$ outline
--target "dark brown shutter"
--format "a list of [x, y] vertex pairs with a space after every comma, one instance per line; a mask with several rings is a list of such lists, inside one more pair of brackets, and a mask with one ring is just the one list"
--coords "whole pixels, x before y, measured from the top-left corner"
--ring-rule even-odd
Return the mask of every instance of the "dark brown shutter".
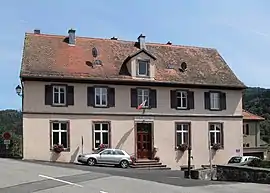
[[131, 107], [137, 107], [138, 106], [137, 101], [137, 89], [131, 88], [131, 94], [130, 92], [131, 96]]
[[74, 86], [67, 86], [67, 105], [74, 105]]
[[194, 92], [190, 91], [187, 92], [188, 102], [188, 107], [187, 105], [188, 109], [194, 109]]
[[150, 89], [150, 100], [149, 98], [150, 103], [148, 104], [150, 104], [150, 108], [157, 108], [157, 102], [156, 97], [157, 99], [156, 94], [156, 90], [154, 89]]
[[176, 90], [171, 90], [170, 92], [171, 104], [171, 108], [175, 108], [176, 110], [177, 106], [176, 95]]
[[173, 126], [175, 126], [175, 134], [174, 132], [175, 138], [175, 148], [176, 150], [178, 145], [177, 142], [177, 123]]
[[94, 108], [95, 104], [95, 91], [94, 87], [88, 87], [87, 90], [87, 105], [89, 106], [93, 106]]
[[226, 93], [222, 92], [220, 94], [220, 109], [222, 110], [226, 110]]
[[206, 109], [210, 109], [210, 92], [205, 92], [204, 94], [205, 108]]
[[53, 103], [53, 93], [52, 86], [50, 85], [45, 85], [45, 105], [52, 105]]
[[67, 133], [68, 131], [67, 136], [68, 134], [67, 139], [67, 150], [70, 151], [70, 135], [71, 137], [70, 132], [70, 122], [69, 121], [65, 124], [67, 124]]
[[191, 148], [192, 144], [192, 138], [191, 127], [191, 123], [189, 123], [188, 134], [189, 145]]
[[94, 134], [95, 124], [93, 121], [92, 126], [92, 150], [96, 149], [95, 148], [95, 142], [94, 139], [95, 141], [94, 137], [95, 139]]
[[53, 123], [54, 122], [50, 121], [50, 130], [49, 134], [50, 144], [50, 150], [54, 149], [53, 148], [52, 143], [53, 138], [52, 140], [53, 137], [52, 134], [52, 128], [53, 130], [52, 126], [53, 128]]
[[108, 144], [110, 149], [111, 147], [112, 149], [111, 135], [111, 124], [109, 121], [108, 125], [109, 129], [108, 127], [108, 133], [109, 131], [108, 136], [109, 140], [108, 138], [109, 144]]
[[249, 124], [245, 124], [246, 128], [246, 130], [245, 134], [248, 135], [249, 135]]
[[221, 145], [223, 149], [224, 147], [224, 125], [225, 124], [221, 123], [221, 136], [220, 134], [221, 140], [220, 138], [221, 141]]
[[108, 91], [108, 107], [115, 107], [115, 88], [110, 88], [109, 86]]

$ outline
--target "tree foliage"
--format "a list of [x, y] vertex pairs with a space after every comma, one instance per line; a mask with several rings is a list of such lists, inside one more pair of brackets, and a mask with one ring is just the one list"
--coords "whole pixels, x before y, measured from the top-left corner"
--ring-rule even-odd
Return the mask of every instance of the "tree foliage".
[[269, 143], [270, 143], [270, 89], [266, 89], [257, 87], [251, 87], [245, 90], [243, 97], [243, 105], [244, 109], [254, 114], [261, 116], [265, 118], [265, 120], [261, 122], [261, 138], [265, 141]]
[[[17, 157], [22, 155], [22, 114], [20, 111], [12, 110], [3, 110], [1, 111], [0, 112], [0, 154], [7, 153]], [[7, 151], [4, 144], [4, 140], [1, 135], [5, 132], [10, 132], [12, 136], [11, 141], [11, 143], [8, 150]], [[6, 150], [5, 151], [5, 152], [2, 151]]]

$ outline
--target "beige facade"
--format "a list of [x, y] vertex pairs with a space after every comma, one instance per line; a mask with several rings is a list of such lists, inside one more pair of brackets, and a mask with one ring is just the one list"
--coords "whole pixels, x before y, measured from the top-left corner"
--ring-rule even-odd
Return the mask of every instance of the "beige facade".
[[[209, 111], [204, 108], [204, 92], [210, 91], [206, 89], [191, 89], [194, 93], [194, 109], [186, 110], [178, 110], [170, 108], [170, 90], [173, 88], [163, 87], [152, 88], [157, 90], [157, 108], [146, 109], [144, 115], [142, 110], [138, 110], [130, 107], [130, 90], [133, 86], [122, 86], [108, 85], [115, 88], [115, 107], [107, 108], [95, 108], [87, 106], [87, 87], [94, 85], [78, 83], [63, 83], [74, 86], [74, 105], [63, 107], [54, 107], [49, 105], [45, 105], [45, 85], [51, 83], [31, 81], [25, 81], [23, 84], [24, 101], [23, 99], [24, 158], [29, 159], [74, 162], [79, 153], [84, 152], [91, 152], [93, 148], [93, 123], [97, 121], [101, 122], [105, 121], [110, 123], [110, 143], [112, 147], [122, 148], [131, 154], [136, 154], [137, 147], [136, 138], [136, 122], [150, 122], [152, 126], [151, 148], [157, 147], [157, 154], [160, 158], [161, 162], [175, 169], [179, 169], [180, 166], [187, 165], [187, 150], [183, 153], [175, 149], [175, 144], [176, 136], [175, 125], [177, 122], [190, 123], [190, 132], [193, 158], [191, 164], [197, 167], [209, 164], [208, 136], [209, 124], [213, 122], [223, 124], [223, 137], [224, 147], [216, 152], [212, 156], [213, 164], [221, 164], [226, 163], [231, 156], [243, 154], [242, 111], [242, 90], [225, 90], [226, 96], [226, 109], [221, 111]], [[51, 145], [51, 129], [50, 125], [51, 121], [67, 121], [69, 124], [69, 150], [57, 155], [50, 150]]]

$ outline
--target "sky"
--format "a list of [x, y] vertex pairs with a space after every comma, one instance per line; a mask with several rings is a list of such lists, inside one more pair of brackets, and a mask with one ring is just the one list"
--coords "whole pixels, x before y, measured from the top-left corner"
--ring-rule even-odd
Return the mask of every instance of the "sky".
[[116, 36], [120, 39], [136, 41], [139, 34], [144, 33], [147, 42], [165, 43], [170, 40], [173, 44], [198, 46], [216, 48], [240, 80], [248, 86], [256, 86], [270, 88], [269, 74], [270, 70], [269, 60], [270, 48], [270, 14], [269, 10], [270, 0], [181, 0], [138, 0], [134, 1], [118, 0], [46, 0], [2, 0], [0, 8], [0, 21], [1, 25], [0, 32], [0, 109], [21, 109], [21, 98], [15, 93], [15, 88], [20, 82], [19, 76], [25, 32], [33, 32], [37, 27], [42, 33], [66, 35], [69, 28], [75, 28], [77, 36], [109, 38]]

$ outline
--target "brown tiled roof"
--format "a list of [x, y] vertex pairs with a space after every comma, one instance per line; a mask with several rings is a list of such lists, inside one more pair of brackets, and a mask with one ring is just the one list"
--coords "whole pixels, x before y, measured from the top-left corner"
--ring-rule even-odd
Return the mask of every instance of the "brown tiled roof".
[[243, 110], [243, 119], [246, 120], [248, 120], [261, 121], [265, 120], [263, 117], [253, 114], [245, 110]]
[[[94, 38], [76, 37], [76, 46], [71, 46], [66, 43], [67, 36], [50, 35], [26, 33], [23, 54], [21, 73], [21, 77], [43, 77], [84, 79], [133, 80], [123, 64], [127, 57], [139, 51], [136, 42], [117, 40]], [[245, 86], [235, 75], [223, 59], [219, 54], [216, 49], [186, 46], [171, 45], [152, 43], [146, 43], [146, 50], [157, 59], [154, 62], [156, 69], [155, 82], [164, 82], [186, 84], [191, 84], [221, 86], [236, 87], [244, 88]], [[92, 47], [96, 47], [99, 53], [98, 59], [102, 61], [103, 65], [92, 68], [90, 64], [94, 59], [92, 55]], [[182, 72], [178, 69], [183, 61], [187, 64], [187, 71]], [[168, 65], [173, 66], [173, 69], [168, 69]]]

